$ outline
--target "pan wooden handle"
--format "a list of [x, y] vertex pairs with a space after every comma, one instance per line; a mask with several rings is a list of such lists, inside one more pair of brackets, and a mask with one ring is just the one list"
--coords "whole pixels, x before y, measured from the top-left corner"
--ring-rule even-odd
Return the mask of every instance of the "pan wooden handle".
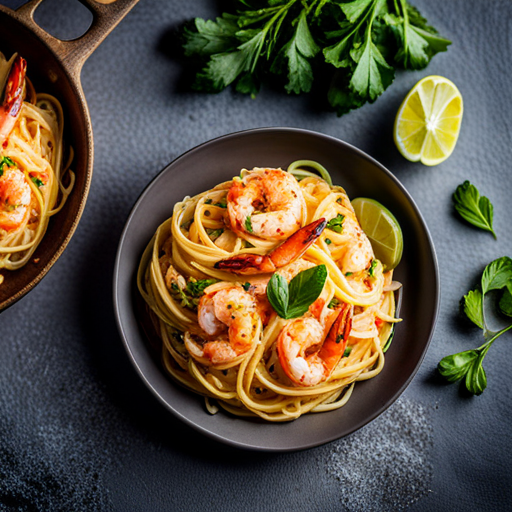
[[63, 41], [52, 36], [40, 27], [34, 20], [34, 13], [42, 0], [30, 0], [14, 12], [13, 16], [31, 30], [51, 48], [73, 78], [79, 82], [81, 69], [86, 60], [106, 37], [135, 5], [140, 0], [78, 0], [92, 12], [93, 16], [92, 24], [85, 34], [75, 40]]

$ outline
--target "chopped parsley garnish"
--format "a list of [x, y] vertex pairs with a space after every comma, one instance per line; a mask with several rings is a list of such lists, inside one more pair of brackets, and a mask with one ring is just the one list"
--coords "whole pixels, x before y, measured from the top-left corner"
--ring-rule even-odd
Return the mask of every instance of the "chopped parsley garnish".
[[16, 163], [9, 157], [5, 157], [4, 155], [0, 161], [0, 177], [3, 176], [4, 172], [4, 168], [5, 166], [10, 167], [16, 167]]
[[212, 200], [211, 198], [207, 198], [206, 200], [205, 198], [204, 204], [208, 205], [212, 204]]
[[253, 230], [251, 216], [247, 216], [245, 222], [245, 228], [247, 232], [252, 233], [253, 233]]
[[368, 273], [370, 277], [374, 278], [375, 276], [374, 272], [377, 265], [377, 261], [378, 260], [374, 259], [371, 264], [368, 270]]
[[343, 334], [338, 334], [335, 341], [338, 345], [344, 338]]
[[338, 233], [341, 233], [343, 229], [343, 225], [342, 224], [345, 217], [341, 214], [339, 214], [334, 218], [332, 219], [327, 223], [326, 228]]
[[38, 187], [44, 186], [44, 182], [39, 178], [35, 177], [31, 177], [31, 179], [36, 185]]
[[171, 285], [171, 294], [175, 300], [180, 301], [180, 305], [183, 307], [187, 307], [193, 310], [195, 310], [199, 304], [200, 298], [203, 294], [205, 289], [218, 281], [214, 279], [207, 279], [197, 280], [193, 278], [189, 278], [185, 288], [181, 288], [175, 281]]
[[333, 242], [328, 238], [326, 238], [325, 241], [326, 244], [329, 245]]
[[186, 290], [194, 297], [200, 297], [204, 292], [205, 288], [217, 282], [217, 280], [213, 279], [209, 279], [195, 280], [194, 278], [190, 278], [189, 283], [188, 281]]
[[214, 241], [225, 231], [221, 228], [221, 229], [214, 230], [210, 229], [206, 229], [208, 235], [211, 240]]
[[221, 207], [221, 208], [225, 208], [227, 207], [227, 203], [226, 198], [224, 198], [219, 202], [215, 203], [214, 206]]
[[340, 304], [340, 301], [336, 298], [333, 298], [329, 303], [327, 308], [334, 309]]
[[347, 277], [351, 276], [352, 274], [353, 276], [353, 272], [346, 272], [345, 275]]
[[188, 231], [191, 225], [194, 221], [193, 218], [185, 222], [180, 225], [181, 228], [187, 231]]
[[245, 291], [248, 292], [251, 286], [251, 283], [247, 282], [242, 285], [242, 286]]
[[350, 354], [352, 350], [352, 347], [347, 347], [344, 352], [343, 357], [348, 357]]

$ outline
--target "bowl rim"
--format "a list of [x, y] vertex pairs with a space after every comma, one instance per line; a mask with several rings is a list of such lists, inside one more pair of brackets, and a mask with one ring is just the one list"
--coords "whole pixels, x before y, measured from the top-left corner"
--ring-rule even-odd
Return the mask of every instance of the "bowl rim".
[[[440, 281], [438, 261], [432, 238], [424, 218], [414, 200], [407, 190], [401, 183], [385, 166], [363, 151], [349, 143], [330, 135], [315, 131], [301, 128], [276, 126], [246, 129], [222, 135], [206, 141], [189, 149], [174, 159], [156, 174], [146, 185], [132, 207], [127, 217], [118, 243], [113, 274], [113, 301], [115, 318], [118, 330], [129, 359], [139, 376], [159, 402], [176, 417], [197, 431], [214, 440], [234, 447], [252, 451], [273, 452], [293, 452], [317, 447], [347, 436], [358, 430], [385, 412], [403, 393], [412, 381], [422, 364], [434, 334], [439, 314], [440, 300]], [[250, 445], [242, 442], [230, 439], [209, 430], [196, 423], [171, 406], [150, 381], [140, 366], [125, 332], [122, 320], [122, 313], [119, 306], [118, 293], [122, 253], [132, 220], [152, 185], [165, 172], [182, 159], [192, 153], [200, 151], [223, 140], [246, 135], [273, 132], [296, 134], [318, 137], [334, 144], [340, 144], [375, 166], [392, 180], [414, 210], [420, 221], [430, 250], [434, 272], [434, 296], [432, 316], [430, 330], [421, 354], [412, 372], [396, 392], [382, 405], [360, 422], [343, 434], [331, 436], [321, 440], [303, 444], [299, 446], [278, 448], [274, 447]], [[175, 386], [179, 386], [168, 376], [169, 381]]]

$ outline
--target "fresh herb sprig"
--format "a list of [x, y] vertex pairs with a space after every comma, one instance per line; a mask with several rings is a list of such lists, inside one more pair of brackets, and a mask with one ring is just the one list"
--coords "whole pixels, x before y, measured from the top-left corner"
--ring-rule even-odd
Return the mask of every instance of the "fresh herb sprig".
[[458, 186], [453, 196], [453, 202], [456, 210], [464, 220], [481, 229], [491, 232], [496, 240], [497, 237], [493, 229], [493, 206], [487, 197], [481, 196], [477, 188], [467, 180]]
[[501, 312], [508, 316], [512, 316], [512, 259], [508, 257], [501, 257], [488, 264], [481, 277], [481, 288], [469, 291], [464, 297], [464, 312], [472, 322], [482, 329], [485, 343], [476, 349], [465, 351], [445, 357], [438, 364], [439, 373], [451, 383], [465, 378], [464, 385], [469, 392], [479, 396], [487, 386], [487, 378], [483, 366], [483, 360], [488, 351], [497, 338], [512, 328], [512, 323], [498, 331], [492, 331], [486, 322], [485, 309], [486, 295], [493, 290], [502, 291], [501, 299], [498, 304]]
[[270, 303], [278, 315], [284, 319], [290, 319], [299, 317], [308, 311], [309, 306], [318, 298], [322, 291], [327, 278], [327, 270], [325, 265], [320, 265], [303, 271], [298, 274], [288, 283], [284, 277], [276, 273], [273, 274], [267, 286], [267, 297]]
[[328, 100], [339, 115], [376, 100], [393, 81], [396, 68], [416, 70], [425, 68], [435, 54], [446, 50], [451, 42], [439, 35], [407, 0], [355, 0], [351, 1], [329, 0], [236, 0], [238, 10], [234, 13], [225, 13], [214, 21], [196, 18], [192, 24], [184, 29], [184, 51], [186, 56], [196, 59], [198, 67], [194, 89], [205, 92], [218, 92], [233, 83], [237, 91], [255, 96], [265, 78], [275, 82], [275, 76], [281, 77], [286, 92], [297, 94], [311, 91], [315, 73], [322, 66], [329, 69], [333, 76], [328, 93]]

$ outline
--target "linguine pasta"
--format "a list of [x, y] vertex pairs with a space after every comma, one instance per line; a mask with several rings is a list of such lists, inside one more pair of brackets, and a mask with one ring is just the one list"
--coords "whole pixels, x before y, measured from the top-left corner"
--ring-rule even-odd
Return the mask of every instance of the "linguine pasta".
[[[349, 400], [356, 382], [376, 377], [384, 366], [386, 349], [396, 321], [394, 288], [398, 285], [392, 282], [392, 271], [384, 273], [382, 264], [375, 259], [368, 241], [359, 226], [348, 197], [342, 186], [332, 186], [328, 172], [316, 162], [300, 161], [290, 165], [288, 170], [300, 189], [302, 209], [297, 218], [298, 227], [303, 228], [320, 219], [328, 219], [327, 226], [303, 254], [274, 271], [289, 280], [305, 269], [326, 265], [327, 277], [319, 296], [300, 319], [282, 319], [268, 302], [265, 291], [272, 273], [241, 274], [225, 270], [218, 262], [251, 255], [269, 256], [286, 241], [260, 237], [250, 230], [236, 229], [227, 207], [233, 196], [231, 190], [242, 182], [244, 188], [259, 170], [243, 171], [240, 176], [193, 197], [188, 197], [175, 205], [172, 217], [160, 225], [143, 254], [137, 276], [138, 288], [146, 304], [154, 327], [161, 342], [161, 357], [166, 371], [181, 385], [205, 397], [207, 410], [214, 414], [220, 407], [238, 416], [257, 416], [270, 421], [288, 421], [310, 412], [323, 412], [340, 408]], [[200, 309], [207, 306], [209, 298], [233, 289], [248, 300], [247, 293], [253, 297], [259, 314], [255, 314], [249, 329], [251, 341], [243, 351], [233, 352], [233, 356], [208, 359], [205, 347], [216, 338], [204, 332]], [[350, 311], [349, 337], [338, 346], [340, 334], [331, 347], [344, 347], [332, 367], [318, 378], [319, 382], [309, 385], [294, 376], [295, 366], [313, 365], [311, 353], [322, 354], [320, 346], [309, 347], [301, 358], [285, 351], [283, 338], [293, 336], [293, 326], [304, 327], [308, 322], [321, 329], [326, 340], [335, 313], [341, 303]], [[357, 267], [362, 256], [369, 262]], [[336, 220], [343, 228], [336, 229]], [[253, 216], [264, 212], [255, 211]]]

